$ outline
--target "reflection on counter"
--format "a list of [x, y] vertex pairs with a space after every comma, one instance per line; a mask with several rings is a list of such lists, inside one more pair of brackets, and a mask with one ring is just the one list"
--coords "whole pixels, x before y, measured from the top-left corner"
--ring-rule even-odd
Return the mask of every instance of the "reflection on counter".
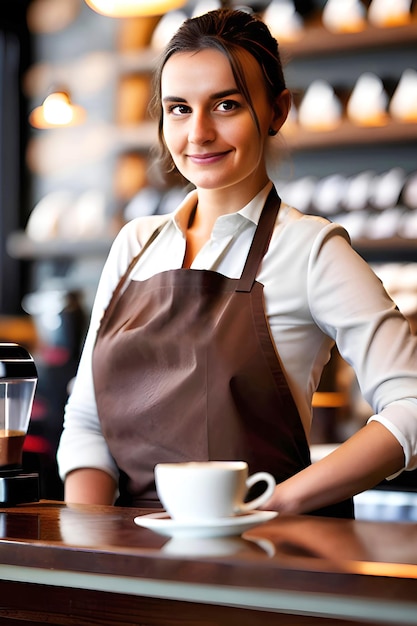
[[162, 548], [164, 554], [180, 556], [194, 556], [203, 557], [224, 556], [243, 553], [248, 554], [253, 553], [264, 554], [270, 557], [274, 556], [275, 552], [274, 543], [263, 537], [237, 536], [235, 537], [207, 537], [203, 538], [177, 537], [171, 538]]
[[5, 512], [0, 512], [0, 538], [9, 538], [16, 539], [24, 537], [27, 540], [36, 540], [40, 539], [40, 522], [39, 515], [31, 513], [26, 514], [19, 512], [19, 515], [15, 515]]

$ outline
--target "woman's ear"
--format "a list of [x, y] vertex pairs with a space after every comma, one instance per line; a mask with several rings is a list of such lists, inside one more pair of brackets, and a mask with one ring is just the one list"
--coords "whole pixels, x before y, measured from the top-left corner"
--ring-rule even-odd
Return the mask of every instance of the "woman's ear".
[[284, 89], [276, 98], [274, 104], [274, 112], [270, 127], [271, 128], [278, 132], [281, 128], [285, 122], [288, 116], [291, 105], [292, 99], [290, 91], [288, 89]]

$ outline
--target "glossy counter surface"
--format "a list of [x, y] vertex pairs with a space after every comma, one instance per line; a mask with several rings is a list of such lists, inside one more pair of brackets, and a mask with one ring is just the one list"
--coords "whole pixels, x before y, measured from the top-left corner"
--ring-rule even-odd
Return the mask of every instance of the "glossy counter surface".
[[42, 502], [0, 510], [0, 625], [10, 618], [52, 624], [256, 624], [299, 624], [417, 624], [417, 524], [337, 520], [306, 516], [277, 518], [247, 531], [240, 537], [195, 539], [184, 537], [170, 538], [136, 525], [133, 518], [150, 511], [93, 506], [69, 507], [61, 503]]

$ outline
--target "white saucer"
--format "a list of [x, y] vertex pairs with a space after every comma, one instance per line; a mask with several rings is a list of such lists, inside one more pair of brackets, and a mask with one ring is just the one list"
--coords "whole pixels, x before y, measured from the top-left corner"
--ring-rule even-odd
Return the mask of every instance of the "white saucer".
[[196, 522], [182, 522], [171, 519], [169, 515], [165, 512], [161, 512], [144, 515], [134, 518], [134, 522], [138, 525], [167, 536], [187, 536], [191, 538], [200, 537], [214, 537], [235, 536], [276, 517], [278, 513], [274, 511], [256, 511], [227, 518], [222, 518], [215, 520]]

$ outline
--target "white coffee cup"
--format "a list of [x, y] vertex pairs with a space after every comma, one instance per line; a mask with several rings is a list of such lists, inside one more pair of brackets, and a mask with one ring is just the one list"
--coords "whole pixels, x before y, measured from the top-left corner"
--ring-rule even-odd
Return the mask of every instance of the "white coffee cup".
[[[272, 496], [276, 483], [274, 477], [266, 472], [258, 472], [248, 477], [248, 464], [243, 461], [209, 461], [205, 462], [163, 463], [155, 465], [155, 479], [157, 492], [161, 503], [172, 519], [179, 521], [204, 521], [226, 518], [251, 511], [261, 506]], [[249, 488], [262, 481], [267, 484], [265, 491], [258, 497], [248, 502], [243, 502]]]

